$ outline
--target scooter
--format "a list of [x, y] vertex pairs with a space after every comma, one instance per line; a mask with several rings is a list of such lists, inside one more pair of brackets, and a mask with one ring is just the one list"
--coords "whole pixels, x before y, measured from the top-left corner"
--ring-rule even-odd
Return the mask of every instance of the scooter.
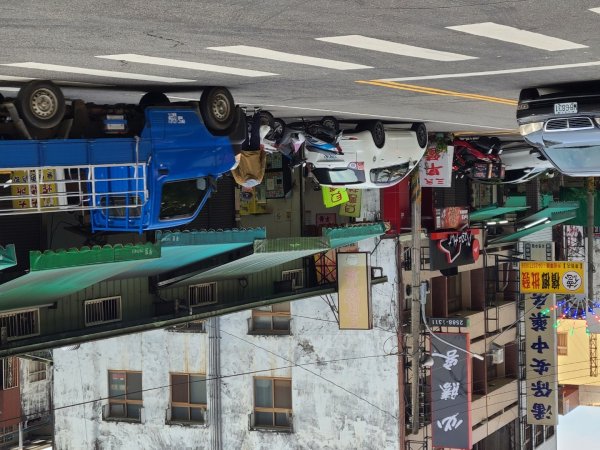
[[457, 178], [462, 178], [467, 175], [471, 175], [478, 164], [483, 164], [494, 167], [501, 164], [500, 154], [502, 150], [499, 144], [492, 140], [488, 141], [471, 141], [456, 139], [453, 142], [454, 149], [453, 170]]

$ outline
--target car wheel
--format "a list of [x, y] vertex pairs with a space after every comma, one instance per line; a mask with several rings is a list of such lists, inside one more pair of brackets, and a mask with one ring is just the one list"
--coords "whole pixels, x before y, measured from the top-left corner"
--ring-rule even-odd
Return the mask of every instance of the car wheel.
[[531, 100], [535, 100], [539, 98], [539, 93], [538, 89], [534, 88], [526, 88], [528, 89], [523, 89], [520, 91], [519, 98], [519, 102]]
[[200, 100], [200, 110], [203, 121], [209, 131], [215, 135], [222, 135], [227, 134], [235, 118], [235, 105], [233, 97], [229, 90], [224, 87], [207, 87], [202, 93]]
[[161, 105], [170, 103], [169, 99], [164, 93], [160, 92], [148, 92], [143, 95], [138, 103], [141, 108], [145, 108], [151, 106]]
[[273, 121], [273, 129], [271, 133], [270, 133], [275, 140], [280, 138], [282, 136], [286, 126], [285, 121], [279, 118], [275, 118]]
[[21, 117], [27, 124], [37, 128], [44, 129], [52, 128], [58, 125], [62, 120], [64, 116], [66, 107], [63, 93], [60, 88], [50, 81], [43, 81], [35, 80], [28, 83], [21, 88], [17, 96], [16, 103], [17, 108]]
[[417, 142], [420, 148], [426, 148], [428, 143], [428, 136], [426, 127], [424, 123], [414, 123], [411, 127], [411, 131], [415, 131], [417, 140]]
[[382, 148], [385, 143], [385, 131], [384, 126], [382, 122], [378, 120], [374, 121], [370, 121], [364, 122], [364, 126], [370, 131], [375, 145], [378, 148]]
[[259, 113], [260, 121], [260, 126], [266, 125], [272, 128], [273, 130], [274, 126], [274, 116], [268, 111], [262, 111], [262, 109]]
[[321, 125], [334, 131], [337, 133], [339, 131], [340, 127], [339, 122], [335, 117], [331, 116], [325, 116], [320, 121]]

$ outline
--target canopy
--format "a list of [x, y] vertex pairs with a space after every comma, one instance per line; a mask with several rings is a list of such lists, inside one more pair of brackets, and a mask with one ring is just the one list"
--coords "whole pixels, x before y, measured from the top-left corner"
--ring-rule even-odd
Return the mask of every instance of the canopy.
[[8, 244], [6, 247], [0, 246], [0, 270], [2, 270], [16, 265], [17, 263], [16, 253], [14, 244]]
[[474, 222], [483, 221], [506, 214], [525, 210], [529, 208], [526, 204], [526, 196], [515, 196], [513, 197], [508, 197], [503, 206], [494, 205], [474, 211], [469, 214], [469, 221]]

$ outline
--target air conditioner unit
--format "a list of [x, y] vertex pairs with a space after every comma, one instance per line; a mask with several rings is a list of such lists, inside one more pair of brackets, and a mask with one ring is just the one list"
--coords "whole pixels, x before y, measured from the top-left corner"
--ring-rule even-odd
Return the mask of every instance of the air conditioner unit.
[[492, 359], [492, 363], [495, 364], [502, 364], [504, 361], [504, 347], [497, 346], [493, 346], [491, 350]]

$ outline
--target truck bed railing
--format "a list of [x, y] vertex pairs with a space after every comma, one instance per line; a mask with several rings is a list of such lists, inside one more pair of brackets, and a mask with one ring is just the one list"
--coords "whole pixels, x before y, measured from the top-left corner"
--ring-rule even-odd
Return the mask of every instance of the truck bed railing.
[[37, 168], [25, 167], [4, 168], [0, 169], [0, 215], [11, 215], [65, 211], [108, 210], [122, 208], [141, 208], [148, 200], [148, 193], [146, 181], [147, 173], [147, 163], [136, 163], [124, 164], [115, 164], [61, 166]]

